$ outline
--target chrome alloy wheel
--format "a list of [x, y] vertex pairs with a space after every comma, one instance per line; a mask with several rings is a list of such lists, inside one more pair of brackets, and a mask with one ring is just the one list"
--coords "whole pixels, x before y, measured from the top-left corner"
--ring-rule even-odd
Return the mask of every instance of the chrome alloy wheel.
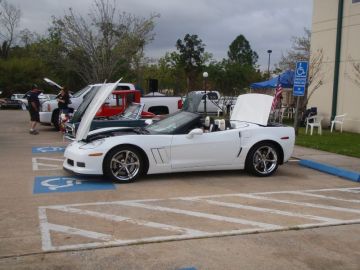
[[111, 158], [110, 164], [110, 168], [111, 172], [115, 178], [121, 181], [128, 181], [135, 177], [139, 172], [140, 168], [140, 159], [137, 154], [129, 150], [122, 150], [118, 152]]
[[277, 167], [278, 161], [277, 151], [270, 146], [266, 145], [257, 149], [253, 156], [253, 167], [256, 171], [258, 173], [263, 175], [267, 175], [272, 173]]

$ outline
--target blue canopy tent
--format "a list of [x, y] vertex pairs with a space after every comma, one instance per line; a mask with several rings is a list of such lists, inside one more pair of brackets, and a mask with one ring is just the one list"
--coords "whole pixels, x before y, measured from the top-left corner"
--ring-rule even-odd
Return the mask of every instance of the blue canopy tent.
[[283, 88], [291, 88], [293, 87], [294, 77], [294, 71], [290, 70], [288, 70], [284, 72], [276, 77], [272, 78], [269, 80], [261, 82], [253, 83], [249, 86], [253, 89], [261, 89], [276, 88], [279, 82]]

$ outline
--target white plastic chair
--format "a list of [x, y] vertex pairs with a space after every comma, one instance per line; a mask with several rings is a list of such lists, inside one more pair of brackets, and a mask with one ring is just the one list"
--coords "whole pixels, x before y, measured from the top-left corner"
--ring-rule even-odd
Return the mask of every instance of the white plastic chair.
[[295, 113], [295, 108], [289, 107], [287, 107], [286, 114], [288, 119], [293, 119], [293, 117]]
[[331, 122], [331, 131], [332, 133], [334, 126], [335, 128], [335, 124], [340, 124], [341, 129], [341, 133], [342, 131], [343, 123], [347, 114], [342, 114], [344, 115], [339, 115], [335, 116], [334, 120], [332, 121]]
[[321, 122], [323, 118], [322, 116], [315, 115], [306, 118], [306, 132], [305, 132], [307, 135], [308, 128], [310, 125], [310, 135], [313, 135], [313, 128], [316, 127], [318, 128], [318, 134], [322, 135], [322, 127]]
[[285, 117], [286, 107], [282, 107], [279, 112], [279, 123], [282, 123], [283, 121], [284, 115]]

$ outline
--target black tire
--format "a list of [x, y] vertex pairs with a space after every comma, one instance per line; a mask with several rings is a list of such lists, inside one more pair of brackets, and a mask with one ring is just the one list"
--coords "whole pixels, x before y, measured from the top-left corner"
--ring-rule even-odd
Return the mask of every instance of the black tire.
[[129, 183], [134, 181], [142, 175], [144, 174], [146, 166], [146, 162], [144, 157], [142, 153], [136, 148], [131, 146], [117, 146], [108, 152], [104, 160], [103, 167], [104, 175], [110, 178], [114, 181], [122, 183]]
[[52, 121], [54, 128], [58, 131], [60, 130], [59, 121], [59, 116], [60, 118], [59, 111], [60, 110], [55, 110], [52, 115]]
[[260, 142], [252, 147], [248, 153], [246, 160], [245, 167], [248, 172], [252, 174], [257, 176], [264, 177], [270, 176], [275, 173], [277, 169], [279, 164], [279, 160], [280, 156], [277, 147], [273, 143], [269, 142]]

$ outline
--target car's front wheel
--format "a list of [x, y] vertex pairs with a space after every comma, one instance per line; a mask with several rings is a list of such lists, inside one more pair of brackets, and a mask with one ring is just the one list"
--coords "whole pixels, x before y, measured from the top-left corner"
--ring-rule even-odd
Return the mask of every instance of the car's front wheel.
[[279, 163], [279, 155], [278, 151], [276, 147], [273, 143], [267, 142], [263, 142], [257, 144], [251, 148], [248, 154], [246, 161], [246, 170], [254, 175], [264, 177], [272, 175], [277, 170]]
[[132, 182], [136, 180], [140, 176], [144, 173], [145, 169], [145, 160], [142, 154], [139, 150], [134, 147], [128, 146], [118, 146], [110, 151], [106, 156], [104, 160], [104, 175], [110, 178], [115, 181], [126, 183]]

